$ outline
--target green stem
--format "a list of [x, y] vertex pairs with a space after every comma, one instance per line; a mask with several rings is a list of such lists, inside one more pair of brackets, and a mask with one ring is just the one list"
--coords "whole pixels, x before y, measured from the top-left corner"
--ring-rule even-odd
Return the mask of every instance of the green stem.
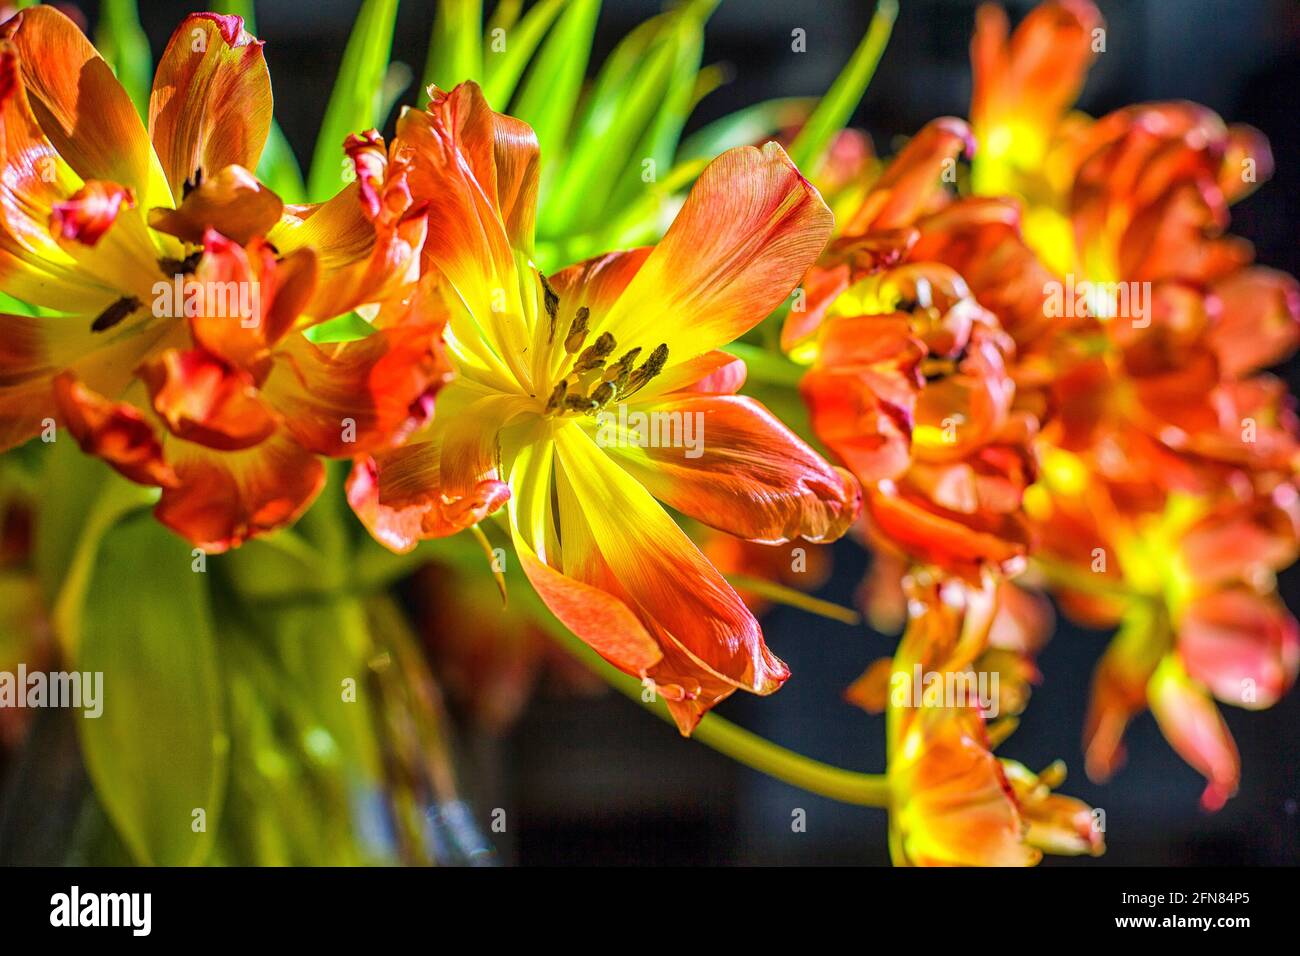
[[815, 175], [835, 134], [844, 128], [860, 101], [874, 73], [890, 37], [898, 11], [897, 0], [879, 0], [866, 34], [845, 68], [832, 85], [791, 145], [789, 155], [806, 176]]
[[[706, 714], [693, 732], [692, 739], [705, 744], [755, 770], [810, 792], [846, 803], [887, 808], [890, 801], [889, 786], [885, 775], [859, 773], [819, 762], [773, 743], [714, 714]], [[642, 704], [666, 722], [673, 723], [665, 703], [656, 694], [646, 701], [642, 683], [612, 666], [543, 609], [537, 616], [553, 639], [620, 693]]]

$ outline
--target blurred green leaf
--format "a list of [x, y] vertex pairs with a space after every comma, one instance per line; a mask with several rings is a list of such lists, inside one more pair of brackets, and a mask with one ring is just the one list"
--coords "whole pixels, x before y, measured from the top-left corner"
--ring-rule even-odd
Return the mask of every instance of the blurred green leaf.
[[562, 178], [545, 198], [539, 219], [548, 233], [580, 231], [609, 213], [615, 188], [621, 182], [635, 189], [644, 187], [644, 174], [654, 174], [660, 164], [667, 168], [690, 102], [699, 65], [703, 20], [713, 10], [713, 2], [695, 2], [640, 24], [619, 43], [599, 72], [573, 140]]
[[136, 0], [101, 0], [98, 26], [95, 33], [95, 44], [103, 57], [111, 66], [142, 117], [147, 117], [153, 77], [152, 56], [148, 39], [140, 23]]
[[[125, 523], [107, 536], [87, 594], [84, 636], [75, 665], [78, 671], [103, 674], [101, 716], [77, 718], [86, 764], [97, 794], [137, 862], [148, 865], [198, 865], [207, 857], [220, 819], [228, 746], [220, 705], [220, 686], [205, 579], [192, 570], [190, 546], [147, 516]], [[195, 810], [204, 811], [204, 826], [197, 827]]]
[[834, 136], [843, 129], [861, 100], [887, 45], [898, 11], [897, 0], [878, 0], [876, 11], [862, 40], [847, 64], [820, 102], [789, 149], [790, 157], [805, 176], [814, 176]]
[[593, 36], [600, 8], [600, 0], [571, 0], [549, 34], [531, 65], [511, 111], [514, 116], [530, 124], [538, 136], [542, 157], [542, 186], [544, 190], [564, 157], [567, 134], [573, 119], [590, 55]]
[[816, 104], [815, 98], [791, 97], [768, 100], [748, 106], [715, 120], [693, 133], [682, 142], [678, 156], [678, 162], [701, 159], [710, 160], [728, 149], [738, 146], [755, 144], [771, 137], [784, 128], [804, 122]]
[[425, 90], [432, 84], [448, 91], [465, 80], [481, 81], [483, 77], [483, 0], [438, 0], [422, 83]]
[[309, 201], [325, 201], [345, 185], [346, 157], [342, 150], [343, 142], [349, 134], [377, 126], [382, 118], [380, 114], [383, 101], [383, 82], [388, 68], [398, 4], [397, 0], [364, 0], [346, 48], [315, 146], [308, 182]]
[[[494, 20], [489, 26], [484, 44], [483, 77], [482, 83], [485, 96], [491, 106], [498, 111], [506, 110], [518, 86], [520, 79], [546, 33], [568, 0], [541, 0], [534, 5], [517, 25], [512, 24], [508, 26]], [[498, 49], [498, 40], [504, 44], [504, 49]]]
[[71, 435], [61, 430], [46, 457], [41, 503], [36, 516], [34, 562], [47, 606], [51, 608], [55, 632], [66, 652], [74, 657], [81, 634], [83, 604], [103, 537], [123, 516], [156, 502], [159, 490], [128, 482], [100, 461], [82, 453]]

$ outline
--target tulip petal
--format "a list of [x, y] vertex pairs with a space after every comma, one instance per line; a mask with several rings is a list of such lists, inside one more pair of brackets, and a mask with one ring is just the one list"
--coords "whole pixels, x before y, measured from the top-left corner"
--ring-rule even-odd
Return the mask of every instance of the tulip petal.
[[1300, 661], [1300, 631], [1295, 620], [1276, 599], [1262, 596], [1244, 588], [1231, 588], [1194, 598], [1184, 613], [1178, 627], [1178, 652], [1188, 676], [1204, 684], [1220, 701], [1250, 709], [1262, 709], [1273, 705], [1294, 682]]
[[678, 394], [658, 403], [624, 406], [597, 428], [597, 443], [654, 497], [685, 514], [728, 533], [766, 543], [781, 543], [798, 538], [816, 542], [835, 540], [845, 532], [857, 515], [861, 494], [853, 478], [831, 467], [757, 402], [745, 397]]
[[433, 398], [450, 373], [437, 352], [438, 327], [429, 325], [383, 329], [356, 341], [316, 346], [301, 335], [291, 335], [277, 352], [275, 369], [261, 391], [267, 403], [283, 417], [286, 426], [300, 444], [316, 453], [333, 457], [372, 453], [395, 446], [426, 422], [433, 409]]
[[259, 398], [251, 376], [201, 349], [169, 349], [140, 368], [139, 373], [149, 389], [154, 408], [172, 433], [180, 438], [219, 450], [247, 449], [265, 440], [277, 429], [276, 419]]
[[241, 451], [217, 451], [169, 437], [165, 451], [179, 482], [165, 489], [154, 513], [157, 519], [208, 553], [220, 553], [258, 535], [268, 533], [293, 523], [310, 505], [326, 482], [325, 470], [319, 459], [295, 443], [282, 429], [258, 445]]
[[135, 407], [125, 402], [115, 402], [88, 388], [71, 372], [64, 372], [54, 380], [54, 390], [60, 418], [85, 452], [100, 458], [130, 480], [147, 485], [175, 486], [180, 480], [165, 460], [162, 445], [153, 427]]
[[732, 588], [644, 488], [620, 468], [580, 430], [569, 426], [556, 431], [557, 475], [561, 514], [560, 538], [564, 543], [565, 574], [582, 559], [568, 545], [575, 535], [588, 539], [642, 621], [653, 623], [698, 673], [761, 694], [774, 692], [788, 676], [788, 668], [767, 649], [756, 621]]
[[1208, 810], [1217, 810], [1236, 793], [1240, 777], [1240, 760], [1232, 735], [1213, 701], [1193, 684], [1175, 656], [1169, 655], [1157, 668], [1147, 688], [1150, 706], [1163, 734], [1179, 755], [1208, 780], [1200, 802]]
[[231, 164], [252, 170], [257, 166], [271, 126], [273, 96], [261, 43], [244, 30], [241, 17], [197, 12], [186, 17], [175, 30], [159, 62], [149, 103], [149, 134], [175, 197], [183, 197], [188, 182], [193, 187]]
[[145, 129], [126, 91], [77, 25], [53, 7], [43, 5], [25, 9], [0, 28], [0, 32], [11, 39], [20, 59], [23, 82], [38, 122], [55, 149], [84, 180], [106, 180], [132, 188], [142, 208], [170, 204], [171, 196], [163, 170], [152, 148]]
[[803, 179], [779, 145], [770, 142], [762, 149], [740, 146], [721, 155], [704, 170], [668, 232], [648, 256], [604, 317], [592, 312], [592, 329], [611, 332], [621, 348], [668, 346], [671, 361], [683, 361], [732, 341], [766, 317], [791, 291], [820, 252], [831, 232], [832, 215], [814, 188]]

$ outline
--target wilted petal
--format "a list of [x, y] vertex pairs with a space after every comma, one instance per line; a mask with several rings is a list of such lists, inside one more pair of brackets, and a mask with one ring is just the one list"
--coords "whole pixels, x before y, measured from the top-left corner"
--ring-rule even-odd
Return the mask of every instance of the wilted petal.
[[192, 187], [231, 164], [251, 169], [256, 168], [270, 129], [272, 114], [271, 80], [262, 53], [263, 44], [244, 30], [241, 17], [198, 12], [185, 18], [173, 34], [159, 62], [150, 99], [149, 118], [150, 139], [166, 173], [174, 197], [181, 198], [188, 182]]
[[1240, 760], [1232, 735], [1212, 699], [1193, 684], [1174, 656], [1165, 659], [1152, 677], [1148, 690], [1151, 709], [1163, 734], [1179, 755], [1208, 780], [1200, 802], [1208, 810], [1217, 810], [1236, 793], [1240, 777]]
[[[831, 467], [756, 401], [736, 396], [672, 395], [657, 403], [626, 406], [597, 425], [596, 440], [636, 480], [664, 503], [706, 524], [747, 539], [776, 543], [802, 538], [815, 542], [838, 539], [857, 515], [861, 494], [853, 477]], [[693, 445], [683, 443], [689, 431]], [[619, 421], [625, 408], [627, 421]]]
[[158, 520], [210, 554], [238, 546], [250, 538], [290, 525], [307, 509], [325, 484], [325, 470], [319, 459], [299, 446], [282, 429], [256, 446], [242, 451], [218, 451], [175, 439], [168, 439], [165, 450], [179, 482], [165, 490], [154, 512]]
[[55, 378], [54, 389], [60, 419], [86, 453], [99, 457], [129, 479], [145, 485], [176, 486], [180, 480], [165, 460], [162, 445], [154, 428], [135, 407], [127, 403], [112, 401], [86, 387], [69, 371]]

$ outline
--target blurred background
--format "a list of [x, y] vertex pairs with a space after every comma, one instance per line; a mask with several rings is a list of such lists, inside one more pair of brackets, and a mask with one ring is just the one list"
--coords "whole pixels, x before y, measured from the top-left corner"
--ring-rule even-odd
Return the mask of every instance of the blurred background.
[[[505, 810], [506, 832], [492, 835], [502, 862], [526, 864], [887, 864], [885, 813], [826, 801], [758, 775], [689, 740], [624, 698], [543, 674], [536, 694], [508, 733], [489, 733], [466, 718], [458, 745], [464, 788], [486, 832], [496, 809]], [[1216, 815], [1198, 809], [1201, 779], [1166, 746], [1149, 714], [1139, 717], [1128, 734], [1129, 764], [1106, 786], [1083, 777], [1080, 737], [1091, 670], [1108, 637], [1062, 622], [1039, 662], [1044, 681], [1003, 753], [1038, 770], [1060, 756], [1073, 771], [1065, 790], [1106, 811], [1107, 864], [1275, 864], [1300, 862], [1300, 693], [1261, 713], [1223, 709], [1241, 751], [1244, 778], [1240, 794]], [[1300, 173], [1296, 118], [1300, 113], [1300, 3], [1295, 0], [1097, 0], [1108, 25], [1106, 51], [1093, 69], [1079, 106], [1094, 116], [1134, 101], [1179, 98], [1205, 103], [1231, 121], [1251, 122], [1270, 138], [1278, 167], [1272, 181], [1234, 209], [1233, 231], [1255, 242], [1260, 262], [1299, 275]], [[884, 767], [883, 724], [842, 700], [843, 691], [874, 659], [892, 653], [893, 639], [782, 607], [763, 619], [768, 642], [795, 674], [779, 694], [760, 700], [739, 694], [719, 709], [725, 717], [809, 756], [853, 769], [878, 772]], [[821, 94], [832, 81], [867, 27], [873, 4], [860, 0], [725, 0], [708, 25], [704, 63], [726, 64], [729, 81], [702, 101], [686, 132], [742, 106], [772, 97]], [[965, 115], [970, 94], [968, 47], [976, 0], [903, 0], [892, 39], [855, 121], [884, 153], [937, 114]], [[305, 167], [357, 4], [354, 0], [258, 0], [258, 27], [275, 87], [278, 119]], [[433, 3], [402, 2], [393, 55], [420, 74], [433, 16]], [[595, 63], [631, 28], [659, 10], [657, 0], [607, 0], [598, 26]], [[819, 595], [847, 606], [869, 560], [857, 545], [842, 542], [834, 552], [834, 572]], [[194, 3], [150, 0], [140, 14], [157, 58], [172, 30]], [[1283, 576], [1283, 594], [1293, 611], [1300, 610], [1300, 569]], [[791, 30], [806, 30], [807, 53], [791, 52]], [[414, 606], [428, 600], [417, 579], [406, 599]], [[806, 811], [806, 830], [794, 833], [791, 824], [796, 809]], [[1300, 365], [1284, 369], [1294, 392], [1300, 384]], [[1014, 21], [1033, 4], [1006, 1]], [[1096, 865], [1050, 856], [1045, 865]], [[81, 3], [93, 25], [97, 4]]]

